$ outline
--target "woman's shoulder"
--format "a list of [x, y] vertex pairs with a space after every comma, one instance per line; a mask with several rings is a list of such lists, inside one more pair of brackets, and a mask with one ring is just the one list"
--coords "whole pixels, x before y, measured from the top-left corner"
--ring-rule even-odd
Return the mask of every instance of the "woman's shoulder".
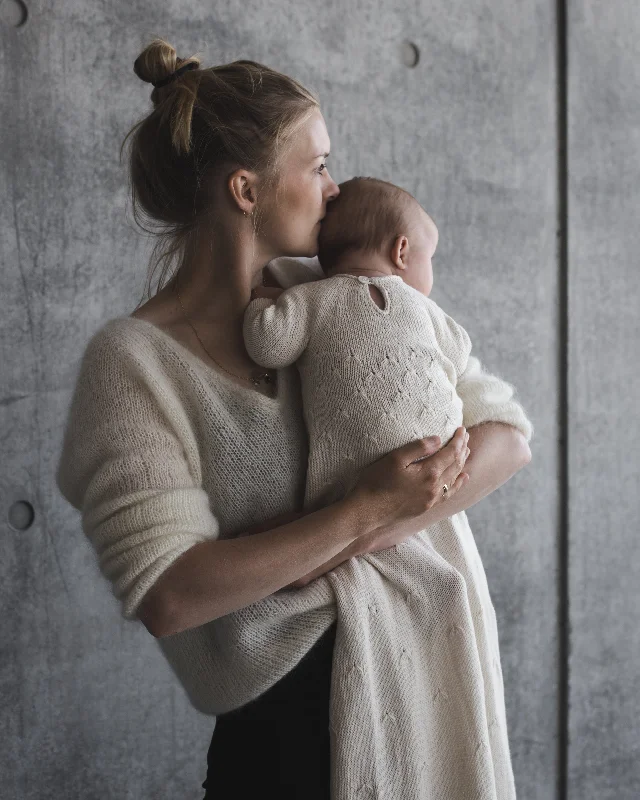
[[137, 316], [120, 316], [108, 320], [102, 323], [89, 338], [83, 356], [83, 362], [101, 360], [135, 361], [140, 364], [154, 362], [159, 366], [163, 352], [172, 348], [173, 339], [170, 335], [147, 317]]
[[140, 337], [140, 324], [152, 324], [141, 318], [130, 316], [120, 316], [103, 321], [91, 335], [87, 343], [86, 350], [92, 350], [102, 348], [126, 348], [131, 345]]
[[190, 369], [178, 349], [174, 350], [170, 338], [148, 321], [130, 316], [111, 318], [101, 324], [90, 337], [77, 363], [75, 380], [74, 403], [78, 406], [86, 405], [100, 407], [107, 405], [133, 415], [133, 406], [142, 408], [150, 403], [165, 405], [163, 399], [175, 406], [175, 400], [190, 392], [188, 376]]

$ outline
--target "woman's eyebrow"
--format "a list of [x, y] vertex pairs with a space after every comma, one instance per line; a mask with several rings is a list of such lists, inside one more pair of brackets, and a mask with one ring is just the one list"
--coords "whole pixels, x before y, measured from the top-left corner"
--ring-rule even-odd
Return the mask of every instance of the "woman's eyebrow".
[[314, 157], [314, 160], [321, 157], [326, 158], [330, 157], [330, 153], [328, 152], [324, 153], [322, 153]]

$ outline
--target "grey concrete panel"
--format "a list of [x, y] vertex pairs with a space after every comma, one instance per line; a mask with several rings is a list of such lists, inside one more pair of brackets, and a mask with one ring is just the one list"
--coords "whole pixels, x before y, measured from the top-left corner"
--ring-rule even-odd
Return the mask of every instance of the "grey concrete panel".
[[[331, 170], [337, 180], [368, 173], [392, 180], [415, 194], [439, 225], [441, 240], [436, 260], [433, 298], [466, 327], [485, 366], [514, 383], [536, 426], [532, 465], [468, 513], [489, 578], [499, 624], [511, 746], [520, 797], [540, 800], [555, 797], [557, 690], [556, 528], [557, 350], [556, 171], [554, 5], [551, 0], [409, 3], [246, 2], [158, 4], [141, 0], [111, 6], [91, 0], [51, 4], [31, 2], [25, 27], [2, 27], [2, 205], [0, 352], [1, 363], [0, 425], [4, 458], [0, 467], [0, 533], [4, 542], [0, 573], [6, 612], [2, 620], [1, 721], [10, 741], [0, 752], [0, 768], [9, 796], [33, 800], [63, 797], [200, 798], [213, 720], [193, 711], [144, 627], [123, 622], [74, 513], [57, 494], [52, 477], [78, 359], [90, 334], [107, 319], [131, 311], [144, 291], [148, 246], [135, 232], [127, 215], [126, 172], [118, 163], [118, 148], [125, 133], [149, 106], [149, 88], [132, 73], [133, 58], [153, 35], [163, 35], [184, 55], [200, 50], [207, 64], [250, 57], [291, 74], [319, 93], [332, 141]], [[35, 508], [35, 522], [27, 531], [14, 531], [4, 520], [14, 499], [28, 500]], [[421, 56], [414, 70], [402, 64], [404, 40], [413, 40]]]
[[640, 492], [640, 375], [637, 368], [640, 343], [640, 228], [637, 221], [640, 207], [640, 8], [635, 0], [623, 0], [605, 8], [596, 0], [570, 2], [569, 32], [569, 236], [570, 318], [569, 341], [570, 375], [570, 638], [569, 797], [576, 800], [630, 800], [640, 795]]

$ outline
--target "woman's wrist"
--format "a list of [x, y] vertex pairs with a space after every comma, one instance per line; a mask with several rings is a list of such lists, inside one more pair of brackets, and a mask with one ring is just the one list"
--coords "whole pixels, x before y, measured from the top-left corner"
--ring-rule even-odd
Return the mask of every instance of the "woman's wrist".
[[358, 550], [358, 540], [368, 535], [380, 527], [381, 521], [381, 511], [375, 503], [375, 499], [364, 494], [359, 490], [355, 488], [335, 504], [337, 509], [339, 508], [344, 520], [344, 524], [348, 524], [354, 535], [354, 540], [349, 547]]
[[352, 494], [330, 505], [338, 516], [340, 526], [351, 531], [357, 537], [329, 561], [323, 564], [313, 571], [295, 581], [286, 588], [301, 588], [317, 578], [322, 576], [343, 563], [368, 551], [365, 544], [368, 535], [375, 529], [375, 511], [370, 504], [364, 503], [361, 497]]

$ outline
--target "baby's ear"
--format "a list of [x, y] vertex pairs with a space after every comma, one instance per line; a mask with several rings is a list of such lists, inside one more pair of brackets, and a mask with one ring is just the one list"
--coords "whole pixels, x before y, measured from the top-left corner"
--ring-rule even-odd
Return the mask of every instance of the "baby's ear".
[[395, 239], [391, 247], [389, 256], [395, 267], [399, 269], [405, 269], [406, 267], [404, 261], [407, 257], [409, 246], [409, 240], [405, 235], [401, 234], [395, 237]]

